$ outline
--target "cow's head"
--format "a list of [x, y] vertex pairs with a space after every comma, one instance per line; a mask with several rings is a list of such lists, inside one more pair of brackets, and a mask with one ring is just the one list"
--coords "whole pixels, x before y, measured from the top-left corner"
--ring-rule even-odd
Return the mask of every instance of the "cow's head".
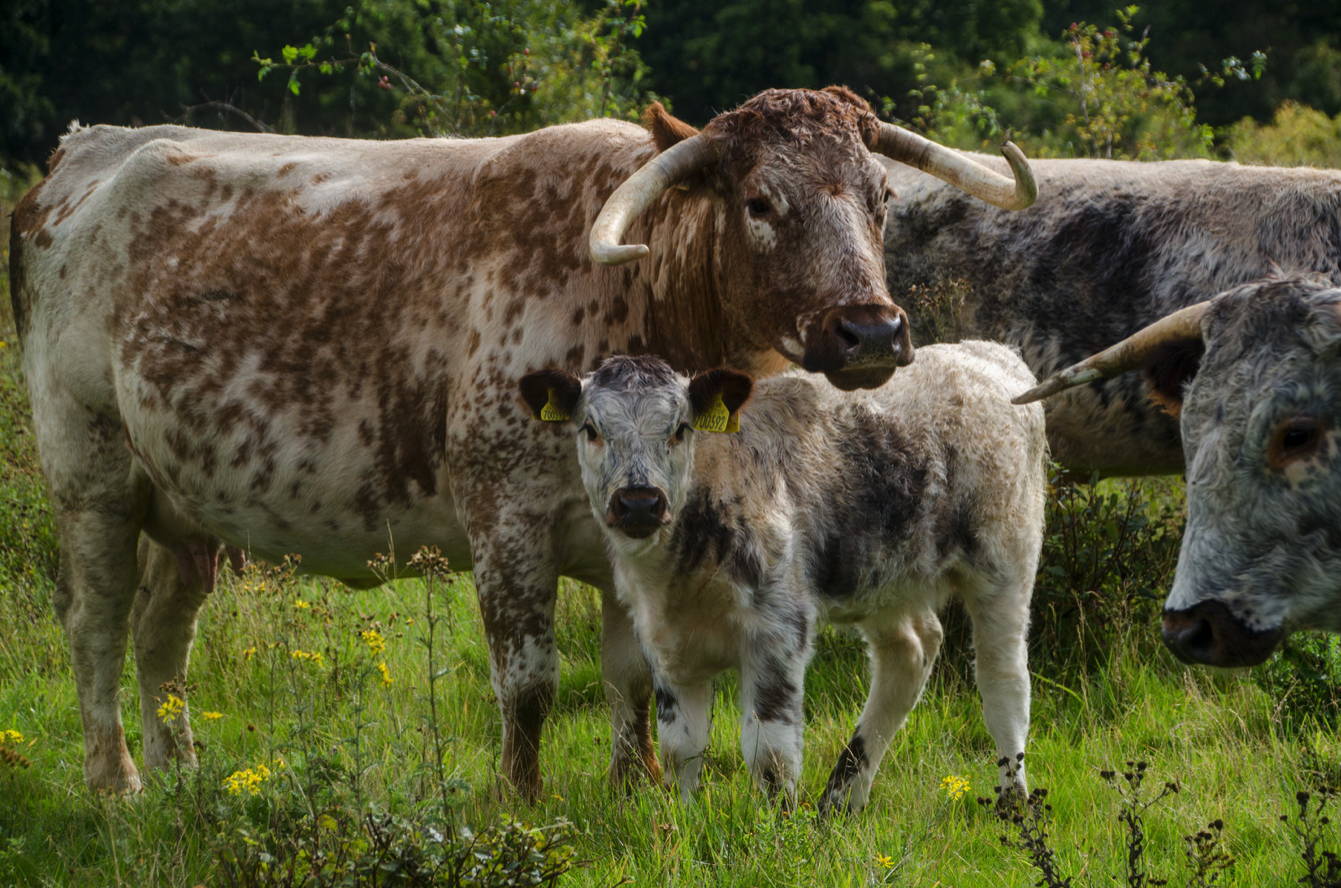
[[742, 329], [756, 332], [758, 341], [845, 389], [877, 387], [914, 357], [905, 312], [890, 299], [884, 275], [883, 228], [890, 193], [885, 172], [872, 151], [912, 164], [998, 206], [1016, 210], [1029, 206], [1036, 197], [1036, 186], [1022, 154], [1009, 142], [1003, 150], [1016, 178], [1004, 177], [952, 151], [876, 118], [867, 103], [844, 87], [821, 90], [766, 90], [735, 110], [718, 115], [700, 132], [670, 116], [658, 103], [649, 108], [645, 120], [661, 153], [622, 184], [607, 201], [591, 231], [591, 254], [598, 263], [619, 264], [648, 254], [647, 246], [620, 244], [631, 221], [674, 184], [702, 190], [718, 205], [711, 261], [722, 289], [723, 308]]
[[659, 531], [670, 526], [687, 498], [694, 457], [694, 436], [699, 432], [730, 432], [738, 429], [738, 413], [752, 391], [751, 377], [731, 370], [710, 370], [690, 379], [676, 373], [661, 358], [617, 356], [606, 359], [597, 370], [581, 379], [564, 370], [546, 370], [529, 374], [520, 381], [521, 395], [537, 420], [569, 423], [575, 429], [581, 476], [594, 513], [615, 543], [640, 546], [660, 538]]
[[1153, 397], [1179, 416], [1187, 473], [1188, 522], [1164, 616], [1165, 643], [1184, 661], [1224, 666], [1247, 666], [1262, 662], [1289, 632], [1306, 628], [1341, 632], [1341, 371], [1341, 291], [1320, 278], [1279, 276], [1238, 287], [1167, 317], [1109, 349], [1059, 373], [1016, 401], [1021, 402], [1130, 369], [1143, 369]]

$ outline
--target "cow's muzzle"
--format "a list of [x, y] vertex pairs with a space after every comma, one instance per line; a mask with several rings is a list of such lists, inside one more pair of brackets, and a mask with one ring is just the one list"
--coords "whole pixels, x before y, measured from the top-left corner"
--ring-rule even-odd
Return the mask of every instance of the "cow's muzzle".
[[1177, 658], [1188, 664], [1203, 664], [1224, 667], [1244, 667], [1256, 665], [1266, 660], [1284, 637], [1283, 629], [1259, 631], [1251, 629], [1235, 616], [1222, 601], [1204, 600], [1186, 610], [1165, 610], [1163, 617], [1162, 637], [1165, 643]]
[[910, 365], [914, 354], [907, 317], [902, 309], [894, 305], [837, 306], [824, 312], [810, 324], [804, 335], [805, 350], [801, 363], [807, 371], [824, 373], [832, 385], [846, 391], [878, 387], [888, 380], [897, 367]]
[[639, 539], [648, 537], [669, 521], [669, 511], [666, 496], [660, 489], [649, 487], [627, 487], [616, 491], [611, 497], [606, 514], [606, 523], [609, 528], [615, 529], [632, 538]]

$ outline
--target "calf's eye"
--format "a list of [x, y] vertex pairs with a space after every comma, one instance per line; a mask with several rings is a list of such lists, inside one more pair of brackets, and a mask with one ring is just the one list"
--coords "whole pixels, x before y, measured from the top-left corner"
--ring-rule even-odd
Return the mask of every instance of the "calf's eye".
[[670, 442], [673, 445], [678, 444], [683, 442], [689, 430], [689, 426], [687, 424], [681, 423], [671, 437]]
[[1279, 469], [1297, 461], [1314, 457], [1323, 441], [1323, 431], [1321, 423], [1315, 417], [1297, 416], [1285, 420], [1276, 427], [1268, 444], [1267, 453], [1267, 461], [1270, 466]]
[[592, 424], [587, 423], [582, 426], [581, 430], [585, 435], [587, 441], [593, 443], [599, 442], [599, 434]]

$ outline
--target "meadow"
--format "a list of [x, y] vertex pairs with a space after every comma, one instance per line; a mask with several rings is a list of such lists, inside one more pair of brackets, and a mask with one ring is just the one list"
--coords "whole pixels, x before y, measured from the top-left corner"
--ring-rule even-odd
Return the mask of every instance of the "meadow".
[[[360, 592], [282, 565], [251, 564], [238, 576], [226, 570], [202, 617], [188, 687], [167, 689], [158, 717], [172, 724], [189, 698], [201, 767], [151, 776], [143, 793], [125, 799], [91, 795], [83, 786], [80, 724], [66, 643], [51, 611], [57, 547], [33, 443], [7, 292], [0, 331], [0, 637], [0, 885], [66, 886], [613, 885], [1158, 885], [1337, 885], [1341, 876], [1324, 854], [1341, 848], [1341, 830], [1316, 809], [1341, 778], [1336, 646], [1328, 639], [1304, 639], [1254, 673], [1220, 673], [1178, 665], [1156, 638], [1159, 601], [1170, 577], [1180, 528], [1181, 490], [1177, 481], [1055, 485], [1031, 639], [1034, 699], [1029, 781], [1048, 792], [1003, 817], [992, 806], [995, 763], [971, 677], [972, 647], [957, 612], [946, 614], [947, 644], [927, 691], [885, 761], [866, 811], [820, 820], [811, 805], [859, 712], [867, 681], [863, 645], [852, 635], [826, 631], [808, 678], [805, 770], [800, 809], [782, 813], [752, 788], [737, 747], [735, 687], [721, 684], [702, 794], [688, 807], [659, 788], [613, 789], [605, 779], [609, 734], [599, 668], [599, 595], [565, 581], [557, 621], [563, 671], [557, 705], [545, 728], [543, 799], [527, 805], [498, 780], [499, 724], [470, 576], [442, 571]], [[132, 751], [140, 744], [133, 664], [126, 659], [122, 703]]]

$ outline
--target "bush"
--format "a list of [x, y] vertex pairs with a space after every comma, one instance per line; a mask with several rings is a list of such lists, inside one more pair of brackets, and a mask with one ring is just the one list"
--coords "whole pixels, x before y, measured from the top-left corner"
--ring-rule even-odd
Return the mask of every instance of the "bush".
[[1285, 166], [1311, 166], [1323, 168], [1341, 168], [1341, 115], [1331, 117], [1310, 107], [1287, 101], [1277, 109], [1270, 124], [1260, 124], [1247, 117], [1229, 128], [1224, 141], [1224, 150], [1229, 158], [1243, 163]]

